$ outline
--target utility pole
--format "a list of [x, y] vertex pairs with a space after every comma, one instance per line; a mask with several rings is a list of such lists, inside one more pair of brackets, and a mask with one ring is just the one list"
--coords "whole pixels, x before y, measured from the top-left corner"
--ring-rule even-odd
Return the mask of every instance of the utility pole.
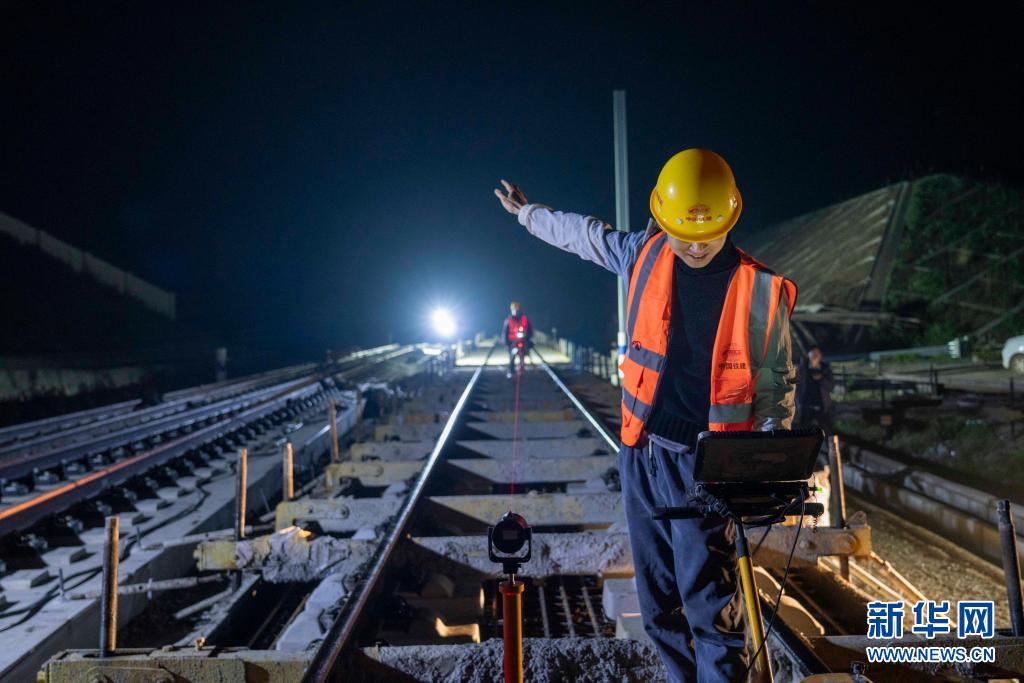
[[[626, 105], [626, 92], [622, 90], [613, 90], [614, 148], [616, 215], [616, 229], [625, 232], [629, 231], [628, 165]], [[620, 364], [626, 351], [627, 282], [620, 277], [617, 290], [618, 320], [618, 332], [617, 336], [618, 360]]]

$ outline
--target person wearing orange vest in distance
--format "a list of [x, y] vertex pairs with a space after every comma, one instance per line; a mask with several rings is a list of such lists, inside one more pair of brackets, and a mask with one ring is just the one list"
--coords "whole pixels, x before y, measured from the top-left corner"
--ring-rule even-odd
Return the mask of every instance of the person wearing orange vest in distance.
[[673, 156], [663, 167], [649, 201], [652, 218], [644, 232], [622, 232], [593, 217], [559, 211], [531, 202], [517, 186], [503, 180], [504, 191], [494, 190], [502, 204], [534, 236], [614, 272], [629, 282], [627, 301], [627, 347], [622, 369], [620, 477], [644, 627], [660, 654], [671, 681], [730, 682], [742, 679], [747, 665], [741, 604], [735, 573], [733, 523], [712, 519], [660, 521], [652, 519], [653, 508], [688, 505], [687, 489], [692, 488], [695, 443], [700, 432], [790, 428], [794, 410], [794, 383], [789, 318], [796, 300], [796, 285], [773, 272], [733, 245], [729, 234], [743, 208], [731, 169], [722, 157], [708, 150], [688, 149]]
[[510, 306], [510, 315], [504, 320], [501, 336], [505, 343], [508, 351], [510, 365], [506, 376], [510, 378], [514, 376], [516, 359], [519, 355], [519, 343], [523, 344], [523, 355], [521, 359], [521, 370], [525, 370], [525, 354], [529, 352], [532, 342], [533, 329], [526, 315], [521, 313], [521, 304], [517, 301], [511, 301]]

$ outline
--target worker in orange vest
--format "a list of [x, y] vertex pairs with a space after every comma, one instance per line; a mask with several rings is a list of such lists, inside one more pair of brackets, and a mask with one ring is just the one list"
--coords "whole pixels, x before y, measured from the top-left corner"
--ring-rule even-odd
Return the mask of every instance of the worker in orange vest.
[[705, 149], [688, 149], [673, 156], [663, 167], [650, 197], [651, 218], [645, 231], [622, 232], [593, 217], [557, 211], [529, 201], [518, 186], [502, 180], [503, 190], [494, 190], [501, 203], [534, 236], [614, 272], [629, 282], [627, 301], [627, 349], [620, 367], [622, 376], [620, 479], [634, 562], [636, 584], [645, 629], [661, 655], [671, 681], [730, 682], [743, 678], [747, 664], [740, 600], [735, 573], [732, 522], [707, 519], [665, 521], [652, 519], [653, 508], [686, 506], [693, 483], [694, 450], [699, 432], [790, 428], [794, 405], [789, 318], [796, 300], [796, 285], [766, 268], [734, 245], [729, 235], [743, 208], [731, 168], [720, 155]]
[[516, 361], [519, 360], [519, 372], [525, 371], [525, 360], [527, 355], [532, 347], [533, 328], [522, 308], [520, 302], [513, 300], [510, 304], [510, 314], [505, 320], [502, 327], [501, 336], [504, 340], [509, 357], [509, 369], [506, 376], [512, 378], [516, 370]]

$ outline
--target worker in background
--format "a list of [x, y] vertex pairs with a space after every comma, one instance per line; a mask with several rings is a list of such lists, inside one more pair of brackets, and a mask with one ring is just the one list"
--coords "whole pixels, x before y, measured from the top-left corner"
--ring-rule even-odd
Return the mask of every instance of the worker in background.
[[743, 678], [747, 663], [741, 606], [736, 579], [732, 522], [709, 519], [661, 521], [652, 519], [653, 507], [688, 506], [687, 489], [693, 487], [694, 449], [699, 432], [790, 428], [794, 410], [789, 317], [796, 300], [796, 285], [772, 272], [733, 245], [730, 235], [743, 206], [731, 169], [722, 157], [708, 150], [688, 149], [672, 157], [663, 167], [650, 197], [651, 218], [645, 231], [622, 232], [595, 218], [530, 203], [520, 188], [503, 180], [504, 191], [494, 190], [501, 203], [533, 236], [612, 271], [628, 282], [627, 350], [622, 365], [620, 478], [634, 562], [635, 578], [645, 629], [661, 655], [671, 681], [732, 682]]
[[803, 428], [819, 427], [828, 435], [834, 434], [833, 417], [833, 403], [831, 394], [834, 386], [834, 377], [830, 364], [824, 361], [821, 349], [814, 345], [808, 351], [806, 357], [799, 365], [797, 374], [796, 397], [797, 412], [796, 417], [796, 424]]
[[512, 378], [516, 369], [516, 360], [519, 359], [521, 371], [525, 370], [525, 358], [532, 345], [533, 328], [526, 315], [521, 312], [521, 304], [517, 301], [511, 301], [510, 306], [510, 315], [504, 320], [501, 336], [505, 342], [509, 357], [509, 369], [506, 377]]

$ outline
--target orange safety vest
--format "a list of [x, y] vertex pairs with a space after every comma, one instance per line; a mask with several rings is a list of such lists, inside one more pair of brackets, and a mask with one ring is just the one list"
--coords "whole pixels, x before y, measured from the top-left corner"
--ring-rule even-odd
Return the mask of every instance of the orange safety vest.
[[[762, 366], [768, 350], [769, 335], [784, 288], [791, 312], [796, 300], [796, 287], [794, 283], [774, 273], [740, 250], [740, 262], [731, 279], [714, 342], [709, 419], [709, 428], [714, 431], [744, 431], [752, 429], [754, 420], [753, 406], [756, 377], [752, 370], [751, 349], [759, 354], [758, 369]], [[633, 268], [627, 299], [629, 306], [627, 321], [628, 347], [620, 368], [623, 372], [621, 441], [628, 446], [636, 446], [651, 411], [666, 361], [667, 344], [671, 318], [673, 266], [675, 255], [670, 248], [663, 232], [645, 243]]]

